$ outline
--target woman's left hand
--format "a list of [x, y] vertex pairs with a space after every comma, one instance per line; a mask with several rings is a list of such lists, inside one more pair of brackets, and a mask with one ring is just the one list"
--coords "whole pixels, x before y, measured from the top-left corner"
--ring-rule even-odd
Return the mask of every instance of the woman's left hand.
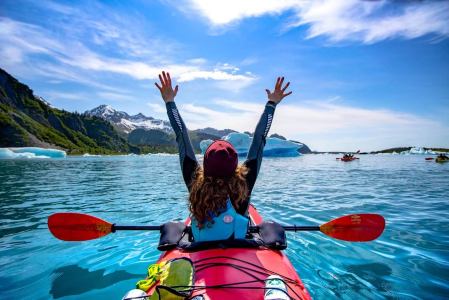
[[277, 104], [281, 102], [283, 98], [284, 98], [289, 95], [292, 94], [292, 91], [285, 93], [286, 90], [290, 84], [290, 82], [286, 82], [288, 83], [283, 87], [282, 86], [284, 81], [284, 77], [278, 77], [276, 82], [274, 91], [271, 94], [270, 90], [266, 89], [267, 95], [269, 100]]
[[174, 102], [174, 98], [176, 97], [178, 90], [178, 85], [176, 85], [174, 90], [173, 91], [170, 75], [168, 72], [162, 71], [162, 75], [160, 74], [159, 73], [159, 78], [161, 83], [160, 87], [158, 83], [155, 83], [156, 87], [158, 88], [165, 103], [172, 102]]

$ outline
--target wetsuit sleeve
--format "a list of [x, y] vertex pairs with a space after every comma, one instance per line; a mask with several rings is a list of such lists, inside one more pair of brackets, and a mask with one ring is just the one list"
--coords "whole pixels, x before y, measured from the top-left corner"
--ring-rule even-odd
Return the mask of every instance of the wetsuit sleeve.
[[263, 154], [263, 150], [266, 143], [266, 138], [272, 123], [274, 113], [276, 105], [273, 101], [269, 101], [266, 105], [263, 113], [256, 127], [253, 137], [252, 143], [249, 149], [247, 158], [244, 164], [248, 169], [248, 173], [246, 179], [249, 191], [249, 195], [246, 202], [241, 204], [238, 210], [239, 214], [246, 214], [248, 207], [250, 199], [250, 195], [255, 184], [258, 174], [262, 160]]
[[195, 156], [193, 148], [188, 135], [188, 131], [182, 119], [176, 106], [175, 102], [167, 102], [166, 105], [167, 112], [170, 123], [176, 135], [176, 139], [178, 146], [181, 168], [184, 180], [187, 187], [190, 192], [190, 186], [197, 167], [198, 163]]

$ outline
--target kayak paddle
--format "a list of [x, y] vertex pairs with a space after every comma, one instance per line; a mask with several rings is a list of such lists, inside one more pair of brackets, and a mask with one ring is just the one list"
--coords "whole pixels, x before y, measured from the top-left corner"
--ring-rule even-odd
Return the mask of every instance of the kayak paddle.
[[[55, 213], [48, 218], [48, 226], [50, 231], [56, 238], [66, 241], [82, 241], [96, 239], [118, 230], [150, 230], [159, 231], [162, 226], [119, 226], [90, 215], [78, 213]], [[356, 242], [362, 242], [374, 240], [381, 235], [385, 227], [385, 221], [383, 217], [376, 214], [352, 214], [335, 219], [319, 226], [281, 226], [287, 231], [320, 231], [328, 236], [341, 240]], [[258, 226], [250, 226], [250, 232], [258, 232]]]
[[51, 233], [58, 239], [66, 241], [81, 241], [95, 239], [99, 238], [117, 230], [160, 230], [160, 226], [117, 226], [101, 219], [90, 215], [78, 213], [55, 213], [48, 218], [48, 226]]
[[430, 161], [435, 159], [432, 157], [428, 157], [424, 159], [427, 161]]

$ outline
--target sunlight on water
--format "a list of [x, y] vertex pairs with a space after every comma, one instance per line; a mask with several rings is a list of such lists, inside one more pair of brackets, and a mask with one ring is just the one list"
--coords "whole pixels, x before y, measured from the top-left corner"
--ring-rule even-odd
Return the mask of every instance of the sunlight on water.
[[[422, 156], [362, 156], [359, 161], [345, 163], [338, 161], [332, 155], [307, 155], [295, 158], [265, 159], [252, 198], [263, 217], [287, 224], [315, 225], [345, 214], [367, 212], [383, 214], [387, 221], [387, 229], [378, 240], [368, 243], [350, 243], [331, 239], [319, 233], [288, 233], [288, 255], [314, 299], [398, 299], [442, 299], [449, 296], [449, 165], [426, 162]], [[154, 232], [119, 232], [100, 239], [79, 243], [62, 242], [54, 238], [47, 230], [46, 219], [51, 213], [64, 211], [88, 213], [118, 224], [158, 224], [175, 219], [181, 220], [187, 216], [187, 192], [182, 180], [177, 156], [155, 156], [129, 157], [72, 157], [49, 160], [0, 160], [0, 299], [118, 299], [144, 277], [147, 266], [156, 260], [160, 253], [156, 249], [158, 235]]]

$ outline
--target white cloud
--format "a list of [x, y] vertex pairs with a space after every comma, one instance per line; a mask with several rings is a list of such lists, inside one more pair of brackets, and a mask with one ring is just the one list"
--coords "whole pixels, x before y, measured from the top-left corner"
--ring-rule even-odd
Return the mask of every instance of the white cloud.
[[[238, 0], [214, 1], [202, 0], [190, 0], [190, 9], [202, 15], [215, 25], [226, 25], [237, 21], [244, 18], [253, 17], [257, 17], [266, 14], [278, 14], [297, 6], [298, 0], [248, 0], [244, 1]], [[176, 5], [177, 2], [173, 3]]]
[[[195, 70], [191, 69], [184, 72], [179, 72], [178, 80], [181, 82], [192, 81], [196, 79], [200, 79], [223, 80], [239, 80], [251, 82], [253, 79], [252, 77], [245, 75], [228, 73], [220, 70], [207, 71], [199, 70]], [[175, 69], [177, 68], [172, 68]]]
[[306, 24], [310, 26], [308, 33], [308, 38], [320, 36], [327, 36], [331, 41], [358, 40], [369, 43], [391, 38], [398, 38], [412, 39], [432, 33], [443, 36], [449, 36], [449, 2], [445, 1], [433, 2], [418, 2], [400, 3], [392, 1], [324, 0], [308, 2], [301, 6], [297, 15], [298, 21], [288, 26], [294, 27]]
[[76, 9], [65, 5], [50, 1], [46, 1], [45, 3], [35, 3], [38, 4], [45, 4], [45, 8], [51, 10], [53, 10], [61, 14], [71, 14], [78, 13], [80, 12]]
[[[239, 74], [239, 68], [226, 63], [213, 66], [206, 65], [206, 60], [199, 58], [176, 63], [165, 62], [159, 56], [148, 59], [143, 56], [139, 58], [122, 58], [107, 55], [92, 51], [86, 44], [79, 41], [70, 39], [59, 41], [47, 30], [39, 26], [15, 21], [8, 18], [0, 18], [0, 53], [4, 59], [7, 69], [14, 69], [15, 65], [27, 59], [32, 60], [35, 54], [46, 55], [49, 61], [44, 63], [40, 63], [39, 69], [48, 76], [66, 72], [66, 79], [83, 83], [90, 82], [91, 71], [102, 72], [107, 72], [125, 75], [138, 80], [156, 80], [161, 70], [166, 70], [171, 72], [174, 78], [181, 82], [186, 82], [201, 79], [212, 80], [220, 82], [235, 81], [234, 87], [245, 87], [252, 83], [255, 78], [252, 74]], [[106, 29], [98, 22], [93, 25], [100, 29], [103, 38], [120, 40], [127, 36], [124, 32], [110, 28]], [[143, 51], [137, 49], [152, 48], [138, 44], [119, 42], [123, 51], [128, 50], [136, 55], [143, 55]], [[54, 73], [48, 72], [42, 69], [51, 69], [58, 71]], [[226, 84], [217, 86], [225, 89], [229, 88]], [[125, 40], [132, 40], [131, 34]], [[67, 36], [72, 36], [69, 32]], [[62, 79], [60, 75], [57, 79]]]
[[[257, 116], [254, 112], [242, 111], [237, 114], [228, 111], [212, 109], [207, 107], [190, 103], [188, 104], [180, 104], [180, 110], [181, 114], [186, 121], [189, 129], [195, 129], [209, 127], [213, 127], [219, 129], [230, 128], [241, 131], [249, 130], [253, 125], [254, 127], [257, 121]], [[261, 105], [260, 109], [263, 109]]]
[[188, 64], [197, 65], [203, 65], [207, 63], [207, 60], [203, 58], [192, 58], [194, 59], [190, 59], [186, 61]]
[[102, 92], [97, 92], [97, 95], [101, 98], [107, 100], [108, 102], [113, 101], [126, 101], [135, 100], [133, 96], [129, 94], [120, 93], [114, 92], [110, 92], [100, 91]]
[[[411, 114], [406, 114], [394, 111], [382, 109], [367, 109], [331, 103], [324, 101], [304, 102], [300, 104], [292, 104], [288, 102], [280, 104], [276, 110], [274, 121], [270, 132], [280, 134], [292, 139], [302, 141], [316, 150], [329, 151], [349, 151], [360, 148], [364, 151], [375, 150], [383, 148], [410, 145], [418, 145], [449, 146], [449, 129], [447, 125]], [[219, 106], [213, 109], [209, 107], [193, 104], [180, 105], [180, 111], [188, 127], [192, 129], [203, 128], [208, 126], [220, 129], [231, 128], [240, 131], [253, 131], [263, 110], [264, 103], [259, 104], [225, 100], [220, 99], [213, 102]]]
[[156, 103], [152, 102], [145, 103], [150, 109], [151, 110], [143, 114], [150, 116], [151, 116], [157, 119], [161, 119], [166, 120], [167, 118], [166, 108], [164, 104], [161, 104], [162, 100], [158, 99]]
[[58, 83], [70, 81], [80, 84], [98, 89], [105, 90], [111, 92], [115, 92], [120, 93], [124, 91], [121, 88], [107, 84], [100, 83], [98, 80], [94, 80], [89, 74], [83, 74], [72, 69], [57, 64], [53, 64], [41, 62], [36, 68], [32, 69], [26, 68], [22, 71], [27, 75], [38, 76], [42, 76], [50, 78], [49, 82], [58, 82]]
[[105, 5], [98, 2], [92, 2], [87, 5], [83, 5], [81, 10], [73, 6], [69, 6], [47, 1], [37, 1], [31, 4], [45, 10], [53, 10], [57, 12], [57, 17], [53, 18], [52, 23], [62, 32], [72, 40], [81, 40], [96, 46], [107, 47], [115, 52], [128, 56], [161, 59], [160, 51], [167, 54], [172, 52], [178, 46], [172, 41], [167, 39], [161, 40], [157, 36], [148, 25], [144, 17], [137, 12], [130, 17], [125, 17], [121, 14]]
[[50, 91], [52, 92], [48, 92], [44, 93], [44, 99], [48, 99], [51, 101], [64, 99], [67, 100], [72, 100], [85, 101], [90, 99], [90, 98], [87, 94], [83, 93], [64, 92]]
[[[152, 103], [151, 102], [147, 103], [147, 106], [151, 108], [153, 112], [160, 114], [164, 114], [166, 113], [166, 109], [164, 105], [156, 103]], [[166, 117], [165, 114], [164, 116]]]
[[[277, 15], [291, 11], [290, 21], [286, 22], [285, 27], [290, 28], [309, 25], [307, 37], [312, 38], [319, 36], [326, 36], [330, 41], [337, 42], [348, 40], [370, 43], [392, 38], [400, 38], [411, 39], [430, 34], [445, 37], [449, 36], [449, 1], [415, 1], [403, 2], [383, 0], [375, 1], [345, 0], [253, 0], [241, 1], [237, 0], [229, 1], [188, 0], [186, 5], [190, 9], [180, 8], [188, 13], [194, 12], [203, 16], [215, 27], [225, 27], [233, 24], [245, 18], [256, 17], [264, 15]], [[292, 18], [297, 20], [291, 22]]]
[[248, 66], [253, 65], [259, 62], [259, 60], [257, 58], [253, 57], [248, 57], [244, 59], [240, 62], [241, 67], [242, 66]]
[[[63, 48], [61, 44], [55, 40], [48, 37], [44, 31], [38, 26], [26, 23], [15, 21], [11, 19], [3, 17], [0, 17], [0, 46], [0, 53], [4, 61], [9, 64], [21, 63], [24, 59], [24, 57], [30, 54], [51, 54], [62, 50]], [[38, 41], [41, 43], [36, 43]]]

